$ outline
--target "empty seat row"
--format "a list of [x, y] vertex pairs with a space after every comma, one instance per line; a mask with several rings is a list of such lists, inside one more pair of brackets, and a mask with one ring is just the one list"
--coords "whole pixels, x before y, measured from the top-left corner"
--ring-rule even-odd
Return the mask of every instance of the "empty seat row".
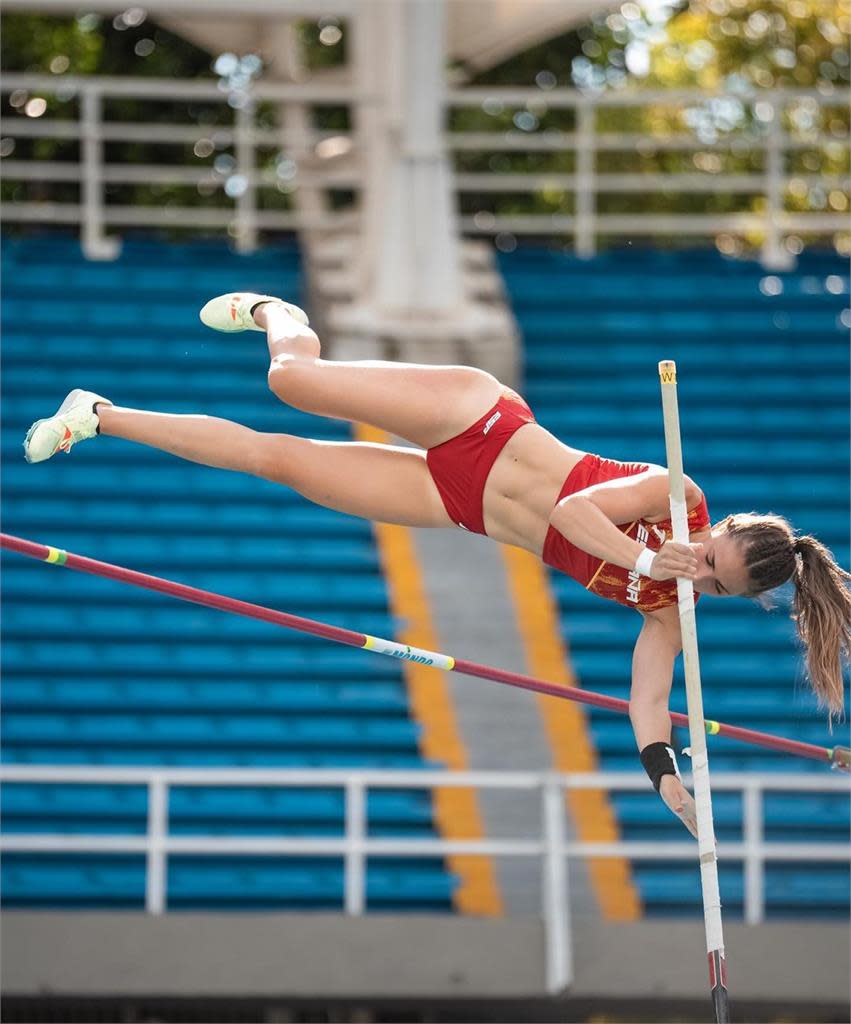
[[628, 302], [631, 308], [658, 307], [661, 301], [669, 308], [699, 304], [708, 288], [724, 288], [725, 308], [739, 308], [749, 311], [760, 308], [773, 311], [778, 305], [785, 309], [801, 306], [805, 308], [841, 308], [843, 295], [848, 293], [847, 280], [835, 274], [783, 275], [766, 275], [744, 274], [734, 277], [715, 274], [691, 277], [684, 275], [663, 275], [649, 278], [643, 274], [624, 274], [612, 279], [589, 276], [572, 278], [568, 286], [556, 292], [547, 278], [536, 271], [514, 273], [512, 280], [512, 298], [515, 308], [521, 311], [546, 309], [551, 306], [576, 309], [597, 308], [603, 303]]
[[[132, 525], [144, 522], [147, 532], [170, 531], [182, 528], [192, 529], [191, 537], [209, 534], [227, 534], [229, 530], [240, 530], [253, 536], [278, 537], [281, 532], [281, 508], [286, 505], [286, 533], [320, 536], [333, 533], [334, 538], [371, 535], [370, 524], [354, 517], [344, 516], [320, 506], [307, 507], [301, 498], [287, 488], [281, 488], [275, 495], [273, 502], [244, 498], [223, 504], [195, 499], [189, 494], [159, 502], [117, 498], [106, 504], [92, 495], [49, 497], [23, 494], [15, 498], [14, 521], [23, 524], [53, 527], [60, 518], [69, 518], [93, 528], [107, 528], [117, 536], [138, 532]], [[268, 575], [264, 573], [255, 576], [258, 581]]]
[[[308, 540], [283, 534], [272, 539], [235, 534], [204, 537], [202, 543], [194, 544], [178, 531], [169, 536], [157, 535], [92, 533], [86, 528], [57, 522], [56, 530], [39, 542], [63, 548], [71, 552], [154, 574], [174, 575], [189, 568], [200, 569], [217, 562], [233, 565], [239, 571], [265, 568], [267, 572], [284, 572], [309, 566], [317, 571], [336, 569], [374, 571], [377, 566], [377, 556], [369, 537], [355, 538], [344, 537], [331, 544], [326, 537]], [[178, 581], [194, 585], [194, 578]], [[41, 576], [46, 581], [53, 576]], [[49, 571], [55, 576], [54, 566]]]
[[205, 297], [241, 289], [248, 291], [277, 294], [283, 297], [297, 295], [303, 290], [299, 269], [270, 267], [265, 271], [251, 268], [239, 274], [229, 267], [206, 267], [202, 269], [185, 266], [152, 267], [143, 266], [129, 267], [121, 263], [101, 265], [81, 263], [76, 265], [42, 264], [18, 265], [15, 274], [15, 291], [20, 296], [39, 296], [48, 290], [58, 299], [79, 294], [90, 288], [128, 290], [136, 297], [144, 296], [149, 302], [153, 299], [162, 305], [169, 303], [181, 310], [190, 305], [194, 296]]
[[17, 238], [7, 237], [3, 240], [2, 257], [15, 267], [55, 265], [66, 267], [83, 266], [138, 269], [167, 267], [177, 269], [193, 268], [201, 273], [211, 268], [224, 267], [242, 272], [264, 269], [276, 273], [299, 268], [300, 262], [299, 250], [294, 241], [286, 241], [248, 253], [236, 255], [228, 244], [218, 239], [201, 239], [184, 242], [173, 241], [166, 244], [159, 238], [132, 237], [123, 239], [119, 260], [112, 264], [88, 263], [81, 250], [79, 238], [76, 232], [65, 234], [59, 229], [43, 235], [35, 234]]
[[407, 771], [428, 768], [438, 771], [445, 766], [439, 762], [425, 762], [415, 745], [407, 749], [301, 748], [282, 749], [280, 744], [219, 747], [175, 747], [160, 748], [147, 744], [137, 747], [123, 740], [112, 745], [61, 745], [33, 742], [22, 745], [7, 745], [3, 752], [3, 761], [10, 764], [68, 766], [86, 765], [116, 767], [264, 768], [299, 769], [386, 769]]
[[[769, 863], [766, 867], [764, 896], [767, 917], [828, 917], [843, 920], [847, 918], [847, 908], [850, 897], [847, 867], [831, 864], [804, 866]], [[701, 900], [700, 878], [697, 872], [684, 872], [672, 864], [667, 867], [642, 865], [635, 869], [640, 887], [645, 895], [646, 907], [650, 916], [669, 915], [687, 911]], [[722, 861], [718, 868], [725, 916], [738, 917], [744, 909], [744, 877], [742, 869]]]
[[408, 705], [404, 686], [395, 680], [378, 681], [372, 678], [359, 681], [296, 680], [292, 681], [239, 679], [212, 681], [205, 679], [108, 677], [103, 679], [63, 677], [59, 675], [36, 677], [7, 673], [4, 679], [4, 705], [7, 709], [32, 710], [45, 708], [65, 712], [88, 710], [96, 711], [130, 707], [140, 710], [197, 710], [200, 706], [210, 711], [236, 711], [249, 707], [260, 707], [275, 713], [305, 712], [344, 713], [350, 716], [365, 713], [406, 713]]
[[[133, 638], [143, 634], [154, 640], [167, 640], [177, 632], [186, 640], [212, 636], [250, 643], [267, 640], [270, 635], [269, 624], [231, 614], [215, 621], [208, 611], [189, 612], [168, 607], [156, 608], [81, 604], [72, 607], [61, 600], [40, 601], [40, 609], [45, 617], [41, 623], [34, 621], [30, 610], [13, 603], [4, 613], [5, 625], [11, 637], [22, 639], [42, 635], [45, 621], [49, 621], [52, 638], [87, 636], [93, 640]], [[370, 615], [363, 609], [349, 617], [352, 622], [356, 618], [363, 632], [373, 635], [393, 632], [393, 620], [377, 601], [376, 610]], [[299, 612], [308, 608], [327, 613], [342, 600], [347, 608], [353, 603], [351, 596], [346, 603], [344, 594], [328, 603], [315, 600], [310, 604], [302, 594]], [[355, 582], [351, 588], [351, 595], [358, 594]]]
[[[95, 676], [119, 673], [122, 677], [158, 674], [168, 679], [178, 672], [185, 678], [268, 678], [301, 680], [314, 678], [352, 682], [361, 679], [399, 679], [399, 666], [395, 659], [305, 637], [305, 644], [294, 647], [281, 644], [273, 637], [269, 643], [259, 644], [185, 643], [176, 638], [171, 642], [95, 642], [80, 640], [54, 643], [50, 639], [30, 642], [5, 638], [5, 671], [46, 673], [91, 672]], [[308, 643], [315, 645], [308, 651]]]
[[[342, 909], [344, 877], [340, 858], [325, 857], [318, 862], [295, 857], [229, 858], [172, 856], [167, 863], [168, 909], [244, 907]], [[88, 858], [87, 862], [68, 856], [42, 856], [26, 862], [17, 854], [6, 854], [1, 871], [6, 907], [29, 906], [111, 908], [144, 906], [146, 865], [140, 857]], [[389, 864], [373, 857], [366, 868], [367, 901], [369, 909], [448, 909], [455, 881], [439, 860]]]
[[168, 744], [216, 746], [278, 745], [282, 747], [339, 747], [395, 748], [415, 745], [419, 730], [416, 723], [397, 716], [371, 717], [365, 720], [330, 714], [317, 716], [301, 715], [297, 717], [264, 713], [191, 714], [137, 713], [132, 714], [104, 713], [74, 713], [70, 714], [19, 712], [4, 723], [2, 731], [4, 744], [23, 744], [28, 742], [114, 745], [123, 741], [135, 746]]
[[[317, 823], [343, 824], [345, 809], [345, 797], [342, 789], [314, 788], [301, 789], [239, 786], [227, 787], [202, 787], [172, 786], [169, 791], [168, 818], [170, 826], [201, 821], [218, 823], [217, 828], [238, 833], [243, 823], [268, 824], [272, 828], [285, 824], [301, 824], [307, 832]], [[71, 822], [76, 818], [102, 819], [106, 822], [144, 821], [147, 815], [148, 795], [147, 788], [136, 786], [22, 783], [6, 783], [1, 787], [5, 822], [36, 823], [38, 831], [50, 831], [40, 821], [45, 817]], [[371, 790], [367, 800], [367, 822], [386, 825], [431, 823], [431, 798], [427, 790]]]

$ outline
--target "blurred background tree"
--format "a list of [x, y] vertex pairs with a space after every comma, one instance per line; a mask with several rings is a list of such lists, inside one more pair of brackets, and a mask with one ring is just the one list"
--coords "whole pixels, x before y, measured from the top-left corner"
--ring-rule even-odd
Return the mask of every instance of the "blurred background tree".
[[[630, 132], [641, 138], [631, 150], [598, 152], [595, 167], [601, 174], [635, 171], [662, 174], [760, 174], [766, 157], [757, 146], [770, 130], [774, 116], [781, 116], [783, 129], [802, 143], [811, 140], [815, 145], [795, 150], [785, 168], [792, 178], [785, 199], [787, 210], [843, 212], [849, 208], [849, 192], [841, 183], [849, 174], [849, 106], [851, 7], [845, 0], [651, 0], [641, 3], [628, 0], [608, 13], [598, 14], [576, 32], [552, 40], [469, 80], [470, 84], [523, 84], [540, 88], [541, 100], [519, 108], [468, 108], [454, 114], [454, 125], [467, 131], [574, 130], [573, 112], [548, 108], [547, 91], [568, 84], [597, 96], [624, 90], [698, 88], [707, 92], [706, 98], [674, 108], [670, 104], [603, 108], [597, 114], [597, 129], [602, 132]], [[760, 209], [761, 197], [716, 189], [703, 193], [680, 193], [673, 189], [638, 194], [609, 192], [598, 196], [599, 212], [721, 213], [741, 208]], [[458, 154], [457, 168], [471, 171], [572, 172], [576, 162], [569, 151], [531, 154]], [[533, 196], [464, 197], [465, 211], [573, 213], [572, 193], [553, 188]], [[773, 88], [814, 89], [819, 96], [789, 100], [778, 113], [754, 94]], [[687, 153], [664, 149], [660, 141], [669, 134], [693, 134], [707, 148]], [[717, 240], [724, 251], [736, 252], [742, 242], [725, 235]], [[815, 175], [838, 179], [835, 188], [807, 180]], [[789, 239], [793, 252], [810, 239]], [[710, 95], [724, 91], [729, 99]], [[847, 246], [847, 238], [834, 239]]]
[[[477, 74], [458, 64], [449, 70], [455, 80], [473, 85], [523, 85], [535, 88], [540, 97], [516, 107], [495, 100], [451, 111], [451, 126], [465, 131], [529, 133], [574, 130], [574, 112], [550, 107], [546, 99], [553, 88], [572, 86], [591, 93], [693, 87], [706, 91], [705, 98], [679, 106], [603, 107], [597, 114], [598, 131], [635, 133], [641, 143], [623, 151], [600, 151], [595, 158], [599, 173], [642, 171], [660, 174], [760, 174], [765, 157], [757, 144], [771, 129], [774, 116], [801, 145], [790, 157], [786, 170], [792, 178], [785, 199], [787, 210], [848, 211], [849, 133], [848, 87], [850, 79], [851, 7], [846, 0], [627, 0], [578, 29], [542, 43], [487, 71]], [[73, 18], [14, 13], [2, 15], [2, 62], [5, 70], [48, 72], [53, 75], [102, 74], [220, 79], [232, 105], [238, 105], [240, 89], [263, 70], [257, 55], [210, 54], [160, 27], [135, 6], [112, 18], [89, 13]], [[197, 146], [175, 147], [144, 143], [112, 143], [108, 151], [109, 162], [194, 163], [210, 167], [207, 186], [110, 186], [110, 201], [229, 205], [225, 186], [233, 156], [215, 141], [215, 127], [231, 120], [224, 104], [126, 100], [111, 102], [106, 116], [123, 121], [193, 121], [210, 132]], [[672, 189], [637, 193], [605, 192], [598, 196], [599, 212], [719, 212], [760, 207], [757, 192], [731, 194], [720, 188], [688, 194]], [[459, 152], [454, 165], [462, 171], [571, 173], [575, 168], [574, 153], [566, 150], [527, 152]], [[466, 194], [460, 198], [463, 213], [572, 213], [573, 193], [557, 186], [531, 193]], [[318, 72], [347, 60], [347, 24], [333, 17], [301, 21], [299, 28], [308, 68]], [[76, 160], [80, 150], [76, 141], [18, 140], [16, 156]], [[814, 89], [818, 96], [788, 100], [779, 114], [752, 93], [774, 88]], [[76, 117], [77, 96], [70, 88], [39, 101], [52, 118]], [[344, 131], [349, 125], [346, 109], [325, 107], [316, 110], [316, 127]], [[705, 148], [688, 152], [665, 149], [661, 140], [671, 133], [694, 135]], [[4, 182], [4, 198], [38, 198], [29, 185]], [[285, 188], [263, 204], [288, 209], [291, 199]], [[34, 97], [19, 92], [8, 99], [21, 114]], [[266, 166], [277, 166], [287, 155], [271, 150], [261, 156]], [[264, 127], [275, 123], [275, 108], [263, 107], [257, 114]], [[726, 237], [718, 242], [734, 251], [741, 243]], [[62, 186], [72, 199], [76, 184]]]

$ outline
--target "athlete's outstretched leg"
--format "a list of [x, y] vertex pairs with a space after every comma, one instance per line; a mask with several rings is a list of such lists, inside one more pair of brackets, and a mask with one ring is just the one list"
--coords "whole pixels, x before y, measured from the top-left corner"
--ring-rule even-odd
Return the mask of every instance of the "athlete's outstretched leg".
[[373, 520], [422, 527], [453, 527], [427, 468], [424, 453], [385, 445], [321, 442], [283, 434], [261, 433], [229, 420], [206, 416], [164, 414], [97, 404], [101, 434], [120, 437], [167, 451], [181, 458], [219, 468], [247, 473], [289, 486], [317, 504]]
[[368, 423], [427, 449], [454, 437], [478, 419], [496, 403], [503, 387], [491, 374], [477, 368], [462, 366], [436, 366], [374, 361], [336, 362], [320, 358], [320, 341], [312, 329], [296, 321], [282, 305], [269, 302], [256, 307], [253, 314], [256, 323], [266, 329], [271, 361], [269, 372], [269, 387], [283, 402], [305, 411], [332, 418]]

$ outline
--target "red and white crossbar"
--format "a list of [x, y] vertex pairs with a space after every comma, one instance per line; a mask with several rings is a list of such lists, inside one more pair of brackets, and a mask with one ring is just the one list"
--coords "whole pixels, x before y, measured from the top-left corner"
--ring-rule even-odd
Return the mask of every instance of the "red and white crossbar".
[[[628, 701], [573, 687], [559, 685], [528, 676], [371, 636], [218, 594], [2, 533], [0, 537], [0, 547], [38, 560], [161, 593], [189, 602], [252, 618], [347, 645], [388, 655], [396, 658], [484, 679], [628, 715]], [[851, 770], [851, 749], [842, 747], [826, 748], [706, 719], [704, 723], [706, 732], [833, 765], [844, 770]], [[688, 726], [688, 718], [685, 714], [671, 713], [671, 719], [677, 725]]]

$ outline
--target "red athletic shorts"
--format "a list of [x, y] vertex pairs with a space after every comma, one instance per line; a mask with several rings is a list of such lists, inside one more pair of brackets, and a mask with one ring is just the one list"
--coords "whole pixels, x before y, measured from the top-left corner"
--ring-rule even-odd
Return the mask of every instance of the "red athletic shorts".
[[502, 395], [494, 407], [461, 434], [427, 451], [427, 465], [449, 516], [457, 525], [471, 532], [486, 534], [483, 516], [483, 494], [487, 478], [496, 459], [509, 440], [520, 427], [536, 421], [530, 409], [520, 396], [510, 389], [504, 388]]

